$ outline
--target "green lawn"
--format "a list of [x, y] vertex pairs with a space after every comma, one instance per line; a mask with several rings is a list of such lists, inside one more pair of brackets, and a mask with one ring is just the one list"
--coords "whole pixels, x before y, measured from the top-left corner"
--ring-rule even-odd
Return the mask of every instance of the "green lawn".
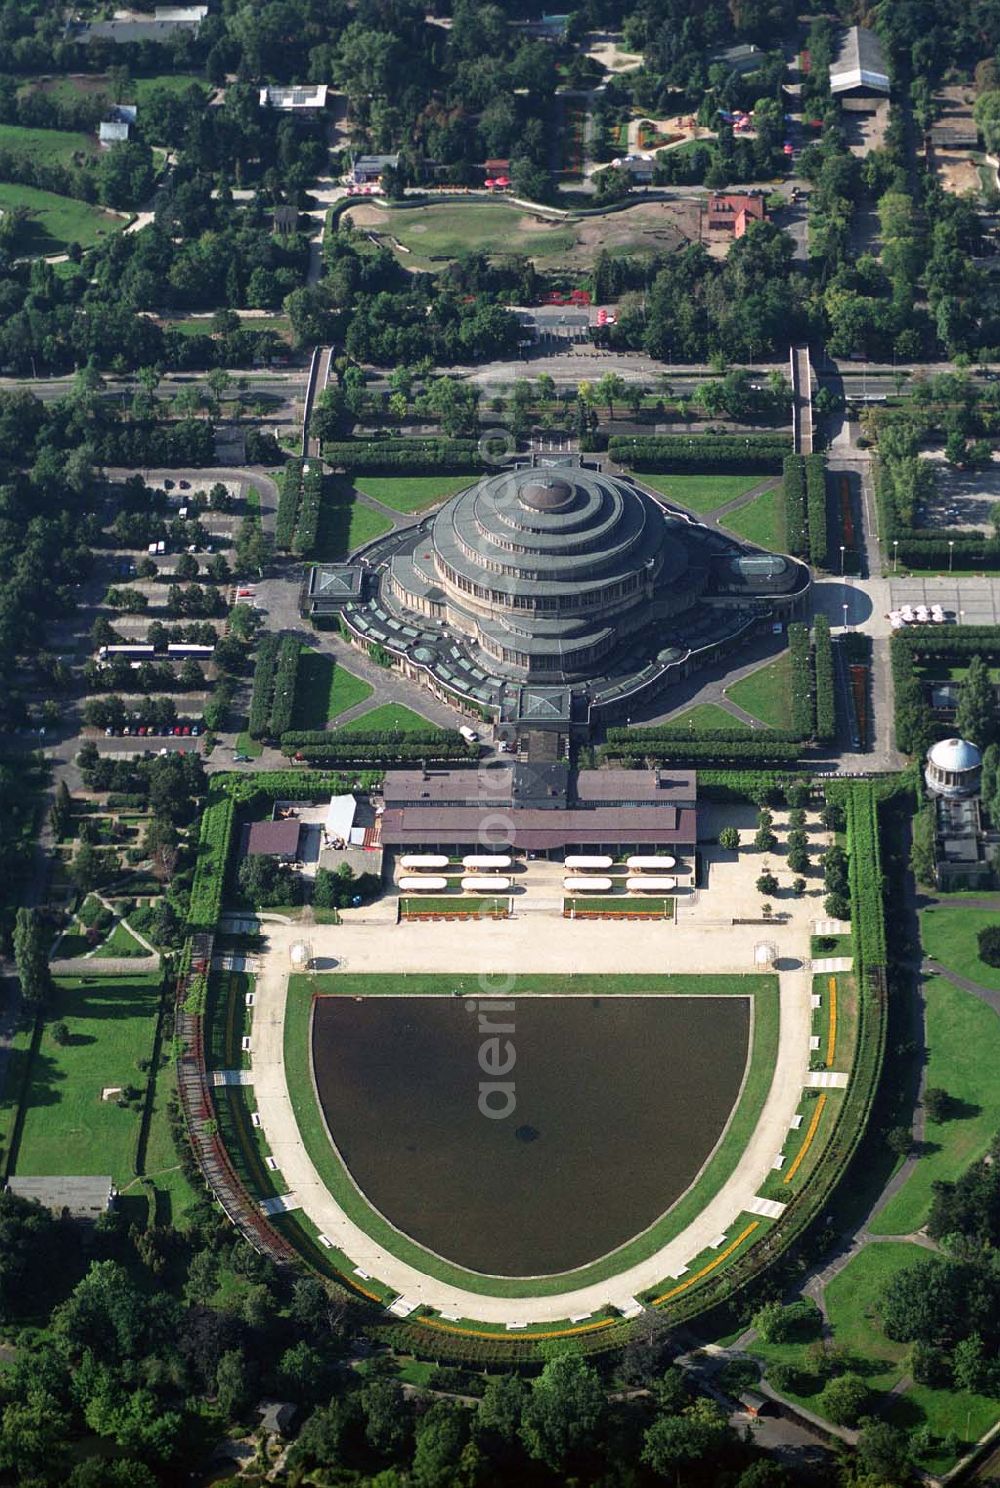
[[236, 737], [235, 748], [236, 752], [244, 754], [253, 759], [259, 758], [263, 752], [263, 745], [258, 741], [253, 739], [247, 731], [243, 731]]
[[152, 91], [161, 89], [173, 95], [183, 94], [193, 85], [198, 86], [208, 98], [211, 88], [205, 79], [194, 74], [159, 74], [153, 76], [133, 79], [127, 91], [127, 100], [141, 106]]
[[589, 912], [618, 914], [622, 913], [660, 918], [673, 918], [674, 902], [672, 898], [630, 895], [623, 893], [620, 897], [610, 896], [593, 896], [585, 894], [563, 900], [563, 910], [579, 914]]
[[1000, 923], [1000, 913], [964, 908], [929, 908], [921, 913], [921, 938], [925, 953], [958, 974], [993, 990], [1000, 990], [1000, 968], [991, 967], [981, 960], [978, 954], [977, 935], [980, 930]]
[[668, 1213], [612, 1255], [565, 1275], [531, 1279], [502, 1277], [489, 1279], [438, 1258], [395, 1230], [368, 1205], [351, 1180], [330, 1143], [311, 1082], [309, 1029], [313, 994], [388, 995], [431, 993], [450, 996], [459, 990], [476, 996], [482, 983], [475, 974], [371, 976], [346, 973], [333, 976], [292, 976], [289, 981], [284, 1034], [284, 1053], [289, 1088], [302, 1140], [323, 1181], [347, 1213], [384, 1247], [430, 1274], [481, 1294], [504, 1296], [553, 1295], [571, 1285], [582, 1286], [618, 1273], [653, 1252], [687, 1227], [732, 1173], [758, 1120], [771, 1083], [778, 1038], [777, 978], [769, 976], [627, 976], [545, 975], [515, 978], [514, 996], [520, 983], [534, 994], [576, 993], [583, 996], [624, 994], [747, 995], [754, 996], [754, 1030], [749, 1068], [738, 1104], [723, 1139], [700, 1176]]
[[438, 203], [427, 206], [384, 211], [382, 220], [375, 223], [374, 230], [396, 238], [413, 255], [423, 258], [456, 258], [471, 252], [528, 254], [535, 259], [567, 252], [574, 247], [576, 235], [573, 228], [554, 223], [551, 227], [536, 225], [540, 222], [521, 208], [498, 201], [468, 201], [457, 203]]
[[77, 132], [71, 132], [45, 128], [31, 128], [8, 124], [0, 124], [0, 151], [28, 157], [41, 164], [53, 164], [70, 165], [79, 161], [78, 157], [95, 158], [99, 156], [100, 147], [95, 136]]
[[955, 1180], [974, 1161], [984, 1155], [1000, 1126], [1000, 1093], [995, 1076], [1000, 1059], [1000, 1021], [992, 1008], [942, 978], [931, 979], [925, 985], [928, 1057], [926, 1085], [944, 1089], [955, 1101], [963, 1103], [959, 1115], [939, 1124], [928, 1120], [924, 1139], [928, 1146], [906, 1183], [869, 1225], [874, 1233], [909, 1234], [924, 1224], [928, 1218], [934, 1182]]
[[762, 483], [762, 476], [730, 475], [648, 474], [637, 471], [636, 476], [641, 483], [670, 500], [701, 514], [711, 511], [742, 495]]
[[[901, 1270], [930, 1259], [927, 1250], [909, 1243], [881, 1242], [866, 1245], [826, 1287], [825, 1301], [832, 1332], [831, 1342], [845, 1353], [851, 1369], [860, 1374], [873, 1390], [882, 1394], [880, 1413], [910, 1428], [924, 1420], [937, 1436], [954, 1431], [961, 1440], [977, 1440], [1000, 1415], [1000, 1402], [960, 1391], [937, 1390], [912, 1384], [900, 1396], [885, 1396], [907, 1373], [908, 1345], [887, 1340], [878, 1323], [878, 1299], [887, 1281]], [[802, 1372], [806, 1394], [788, 1394], [822, 1416], [820, 1382], [813, 1372], [811, 1343], [770, 1345], [756, 1339], [750, 1351], [765, 1362], [789, 1362]], [[951, 1465], [951, 1460], [940, 1456], [925, 1459], [925, 1466], [938, 1473]]]
[[366, 682], [336, 663], [332, 657], [309, 648], [305, 648], [300, 652], [291, 725], [293, 730], [322, 730], [326, 724], [347, 710], [363, 702], [372, 695], [374, 689]]
[[149, 953], [134, 936], [125, 925], [118, 921], [113, 927], [109, 935], [99, 947], [96, 954], [102, 957], [146, 957]]
[[[16, 1159], [16, 1172], [23, 1176], [62, 1174], [110, 1174], [119, 1188], [132, 1180], [140, 1120], [138, 1113], [101, 1099], [102, 1088], [113, 1086], [145, 1087], [146, 1077], [137, 1069], [137, 1061], [151, 1055], [161, 991], [158, 976], [102, 980], [64, 979], [56, 984], [45, 1029], [31, 1069], [26, 1112]], [[51, 1037], [51, 1028], [62, 1020], [70, 1032], [70, 1042], [60, 1047]]]
[[666, 720], [665, 726], [672, 728], [713, 729], [728, 729], [750, 733], [750, 726], [717, 704], [700, 704]]
[[406, 896], [400, 900], [400, 909], [402, 914], [454, 914], [459, 913], [483, 915], [506, 911], [509, 906], [507, 897], [491, 897], [468, 895], [457, 893], [453, 896]]
[[419, 732], [436, 727], [433, 723], [405, 706], [396, 704], [385, 704], [368, 711], [344, 726], [338, 733], [362, 733], [388, 731], [407, 733]]
[[167, 1049], [165, 1059], [157, 1074], [145, 1151], [144, 1174], [157, 1190], [157, 1220], [163, 1224], [182, 1225], [186, 1214], [199, 1200], [200, 1196], [181, 1171], [178, 1152], [174, 1144], [167, 1115], [167, 1105], [176, 1088], [176, 1066]]
[[724, 526], [738, 535], [764, 549], [781, 552], [785, 550], [787, 540], [785, 526], [784, 495], [778, 488], [763, 493], [744, 506], [728, 515], [724, 520]]
[[380, 477], [367, 475], [358, 476], [355, 481], [356, 489], [398, 512], [405, 513], [419, 511], [445, 500], [472, 485], [477, 477], [471, 474], [452, 476]]
[[0, 211], [12, 211], [18, 207], [26, 207], [30, 213], [28, 221], [19, 228], [15, 240], [15, 253], [24, 256], [37, 256], [64, 252], [70, 242], [76, 241], [84, 248], [92, 246], [126, 226], [126, 219], [105, 211], [101, 208], [73, 198], [65, 197], [23, 185], [0, 183]]
[[322, 502], [315, 549], [310, 556], [316, 562], [330, 562], [342, 559], [355, 549], [391, 530], [393, 521], [355, 500], [356, 494], [350, 483], [345, 478], [330, 477], [324, 481]]
[[768, 726], [777, 729], [791, 728], [791, 670], [790, 653], [786, 653], [724, 690], [731, 701]]

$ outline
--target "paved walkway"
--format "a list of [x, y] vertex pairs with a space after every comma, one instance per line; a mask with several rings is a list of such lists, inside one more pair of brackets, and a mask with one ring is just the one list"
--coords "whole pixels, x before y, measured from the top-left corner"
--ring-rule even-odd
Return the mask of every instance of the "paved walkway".
[[[780, 1021], [778, 1052], [770, 1091], [739, 1165], [690, 1226], [648, 1258], [610, 1279], [551, 1296], [510, 1298], [485, 1296], [436, 1280], [384, 1250], [345, 1214], [324, 1184], [302, 1144], [288, 1091], [283, 1054], [290, 943], [301, 933], [295, 927], [271, 929], [256, 984], [253, 1030], [253, 1084], [262, 1127], [287, 1189], [315, 1225], [360, 1268], [396, 1289], [410, 1302], [493, 1323], [535, 1323], [587, 1317], [608, 1304], [627, 1308], [636, 1296], [686, 1268], [693, 1257], [731, 1233], [739, 1217], [751, 1207], [785, 1141], [807, 1080], [811, 1023], [811, 976], [805, 956], [815, 901], [788, 900], [789, 919], [768, 928], [779, 952]], [[339, 927], [314, 926], [310, 933], [317, 968], [361, 973], [410, 972], [488, 973], [500, 968], [543, 974], [578, 965], [596, 973], [688, 972], [740, 974], [750, 968], [761, 927], [710, 918], [724, 906], [732, 914], [742, 892], [741, 877], [751, 883], [757, 867], [754, 853], [745, 853], [741, 864], [719, 860], [714, 888], [682, 923], [645, 928], [623, 948], [621, 926], [548, 917], [541, 936], [536, 915], [500, 922], [400, 926], [387, 933], [384, 925], [348, 917]], [[711, 935], [711, 927], [726, 924], [726, 935]]]
[[925, 958], [922, 964], [922, 970], [927, 975], [942, 976], [958, 988], [975, 996], [1000, 1014], [1000, 991], [985, 986], [962, 976], [930, 958]]

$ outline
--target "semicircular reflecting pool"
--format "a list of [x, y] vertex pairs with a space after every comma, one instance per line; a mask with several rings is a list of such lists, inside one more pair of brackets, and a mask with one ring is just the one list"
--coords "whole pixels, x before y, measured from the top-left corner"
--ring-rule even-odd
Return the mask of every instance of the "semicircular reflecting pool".
[[394, 1226], [441, 1256], [471, 1270], [504, 1276], [554, 1274], [588, 1263], [639, 1234], [667, 1210], [694, 1180], [723, 1132], [740, 1090], [750, 1046], [750, 1000], [744, 996], [519, 997], [503, 1003], [449, 997], [319, 996], [314, 1005], [312, 1047], [316, 1086], [331, 1137], [359, 1189]]

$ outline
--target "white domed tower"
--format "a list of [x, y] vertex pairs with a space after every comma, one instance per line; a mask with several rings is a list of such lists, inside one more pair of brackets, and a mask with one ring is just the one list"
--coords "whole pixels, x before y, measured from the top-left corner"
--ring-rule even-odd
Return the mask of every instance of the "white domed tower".
[[969, 741], [954, 737], [937, 742], [928, 752], [925, 779], [928, 788], [932, 795], [946, 799], [963, 799], [976, 796], [980, 789], [982, 757], [979, 748]]

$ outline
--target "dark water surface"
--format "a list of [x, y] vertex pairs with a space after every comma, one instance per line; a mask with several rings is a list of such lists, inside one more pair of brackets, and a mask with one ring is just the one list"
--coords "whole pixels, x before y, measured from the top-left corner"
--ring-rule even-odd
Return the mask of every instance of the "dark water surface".
[[[665, 1211], [690, 1183], [719, 1138], [739, 1091], [748, 1053], [751, 1007], [746, 997], [540, 997], [515, 999], [508, 1013], [491, 1006], [448, 997], [318, 997], [312, 1030], [316, 1083], [331, 1134], [360, 1189], [395, 1226], [439, 1254], [470, 1269], [505, 1276], [560, 1272], [591, 1261], [640, 1232]], [[514, 1084], [515, 1109], [500, 1120], [481, 1114], [481, 1083]], [[485, 1095], [486, 1104], [503, 1111], [510, 1102], [501, 1091]]]

